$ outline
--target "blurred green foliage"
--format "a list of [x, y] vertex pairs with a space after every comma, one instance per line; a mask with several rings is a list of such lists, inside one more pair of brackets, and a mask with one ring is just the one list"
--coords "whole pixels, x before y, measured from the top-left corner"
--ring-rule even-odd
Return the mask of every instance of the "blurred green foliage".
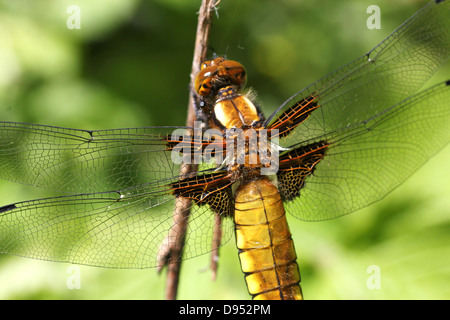
[[[189, 77], [197, 18], [200, 1], [162, 0], [0, 0], [0, 115], [2, 120], [27, 122], [85, 129], [99, 129], [146, 126], [185, 125]], [[290, 220], [300, 264], [304, 294], [307, 299], [419, 299], [450, 298], [450, 190], [449, 173], [450, 151], [447, 147], [440, 155], [433, 159], [411, 179], [381, 202], [351, 215], [335, 220], [318, 223], [307, 223]], [[428, 1], [413, 0], [392, 1], [382, 0], [302, 1], [298, 0], [264, 1], [222, 0], [217, 11], [210, 44], [210, 54], [225, 55], [244, 64], [248, 73], [248, 85], [255, 89], [267, 115], [294, 93], [319, 78], [368, 51]], [[5, 256], [0, 256], [0, 299], [163, 299], [164, 275], [158, 277], [155, 270], [110, 270], [98, 268], [81, 267], [81, 290], [67, 290], [67, 265]], [[182, 268], [179, 299], [249, 299], [240, 269], [236, 250], [232, 242], [222, 248], [217, 282], [210, 282], [210, 272], [199, 272], [208, 267], [210, 257], [204, 256], [187, 261]], [[43, 196], [42, 192], [4, 181], [0, 181], [1, 205]], [[369, 30], [366, 26], [366, 7], [375, 3], [381, 7], [382, 30]], [[366, 271], [370, 265], [379, 266], [381, 271], [381, 290], [368, 290], [366, 283], [369, 275]], [[81, 8], [81, 29], [67, 29], [66, 21], [70, 15], [66, 10], [70, 4]], [[433, 79], [434, 83], [447, 79], [450, 69], [447, 64]]]

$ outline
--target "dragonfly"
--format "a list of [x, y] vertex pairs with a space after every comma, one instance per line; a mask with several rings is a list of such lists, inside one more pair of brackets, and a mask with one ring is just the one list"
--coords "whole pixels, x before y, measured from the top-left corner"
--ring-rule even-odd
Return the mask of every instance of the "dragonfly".
[[[405, 180], [450, 141], [449, 120], [450, 82], [444, 82], [423, 91], [418, 91], [438, 68], [448, 60], [450, 49], [449, 1], [433, 1], [408, 20], [371, 51], [295, 94], [266, 118], [251, 98], [241, 93], [245, 82], [245, 69], [237, 62], [221, 58], [206, 61], [197, 78], [198, 114], [203, 126], [199, 128], [165, 127], [130, 128], [107, 130], [84, 130], [23, 123], [0, 122], [0, 178], [46, 189], [74, 194], [9, 204], [0, 207], [0, 252], [31, 258], [113, 268], [147, 268], [161, 265], [158, 253], [173, 228], [172, 213], [178, 196], [191, 199], [191, 210], [183, 259], [191, 258], [211, 251], [215, 217], [220, 216], [223, 244], [236, 235], [240, 258], [250, 294], [257, 299], [300, 299], [302, 295], [296, 255], [284, 212], [306, 221], [317, 221], [331, 219], [353, 212], [382, 198]], [[239, 130], [256, 133], [258, 139], [264, 130], [278, 139], [276, 143], [269, 142], [262, 151], [278, 154], [278, 170], [266, 176], [260, 171], [270, 167], [260, 161], [250, 164], [248, 150], [244, 152], [244, 162], [216, 151], [226, 147], [226, 133], [237, 134]], [[180, 175], [180, 165], [172, 157], [208, 150], [220, 162], [202, 163], [195, 174]], [[271, 220], [244, 222], [238, 212], [255, 211], [250, 220], [264, 212], [261, 205], [251, 207], [256, 201], [279, 215]], [[214, 139], [182, 140], [174, 132], [179, 130], [183, 132], [200, 131], [202, 137], [214, 131]], [[264, 238], [247, 240], [255, 233], [269, 233], [268, 244], [260, 245]], [[253, 232], [243, 231], [247, 227], [254, 229], [261, 225], [263, 229]], [[274, 244], [278, 234], [284, 246]]]

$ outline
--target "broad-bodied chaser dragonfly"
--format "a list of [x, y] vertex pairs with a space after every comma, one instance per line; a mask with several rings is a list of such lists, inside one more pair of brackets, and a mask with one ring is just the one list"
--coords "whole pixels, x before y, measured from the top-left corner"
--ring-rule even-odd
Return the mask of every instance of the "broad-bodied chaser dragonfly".
[[[183, 197], [192, 200], [184, 258], [191, 258], [210, 251], [215, 217], [221, 218], [224, 243], [235, 234], [242, 268], [249, 292], [256, 299], [302, 299], [297, 256], [284, 212], [306, 221], [328, 220], [353, 212], [382, 198], [405, 180], [450, 141], [450, 81], [444, 82], [425, 90], [419, 90], [438, 68], [447, 61], [450, 53], [450, 5], [448, 1], [433, 1], [408, 20], [371, 51], [292, 96], [271, 115], [266, 118], [250, 94], [244, 94], [246, 71], [240, 63], [220, 57], [205, 62], [195, 81], [197, 115], [201, 124], [196, 128], [155, 127], [102, 130], [85, 130], [12, 122], [0, 122], [0, 176], [5, 179], [56, 191], [71, 192], [75, 194], [8, 204], [0, 207], [0, 252], [39, 259], [114, 268], [146, 268], [160, 266], [159, 249], [174, 239], [167, 238], [172, 228], [172, 214], [176, 198]], [[192, 174], [180, 174], [180, 161], [196, 161], [200, 158], [198, 171]]]

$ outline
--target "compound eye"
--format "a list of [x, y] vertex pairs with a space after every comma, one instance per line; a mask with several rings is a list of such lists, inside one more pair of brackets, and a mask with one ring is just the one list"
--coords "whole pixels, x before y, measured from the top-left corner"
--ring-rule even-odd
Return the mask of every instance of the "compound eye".
[[211, 80], [212, 79], [208, 78], [204, 80], [198, 88], [197, 91], [200, 95], [204, 96], [208, 96], [210, 94], [211, 90]]
[[[217, 67], [215, 66], [208, 65], [200, 71], [196, 77], [194, 83], [197, 93], [203, 96], [207, 96], [210, 94], [212, 85], [213, 77], [216, 71]], [[206, 64], [211, 61], [206, 61], [205, 64]]]
[[246, 80], [246, 73], [244, 67], [238, 62], [226, 59], [222, 57], [219, 57], [212, 60], [204, 61], [201, 65], [201, 70], [197, 75], [195, 81], [196, 92], [203, 96], [207, 96], [211, 94], [215, 94], [216, 90], [228, 85], [235, 85], [238, 89], [244, 87]]
[[221, 64], [226, 60], [222, 57], [217, 57], [219, 58], [216, 58], [211, 61], [211, 65], [216, 65], [216, 66]]
[[206, 61], [205, 61], [201, 64], [200, 69], [201, 70], [202, 70], [207, 67], [211, 66], [214, 62], [213, 61], [215, 60], [208, 60]]

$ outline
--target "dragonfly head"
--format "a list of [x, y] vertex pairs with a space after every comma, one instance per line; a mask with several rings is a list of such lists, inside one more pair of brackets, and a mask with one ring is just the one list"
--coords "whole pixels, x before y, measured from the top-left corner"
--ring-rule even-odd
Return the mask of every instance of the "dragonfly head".
[[217, 91], [222, 88], [229, 85], [235, 86], [239, 89], [245, 85], [246, 79], [246, 72], [244, 67], [238, 62], [226, 59], [222, 57], [219, 57], [212, 60], [209, 60], [202, 63], [200, 72], [197, 75], [195, 81], [195, 89], [198, 94], [205, 97], [216, 95]]

